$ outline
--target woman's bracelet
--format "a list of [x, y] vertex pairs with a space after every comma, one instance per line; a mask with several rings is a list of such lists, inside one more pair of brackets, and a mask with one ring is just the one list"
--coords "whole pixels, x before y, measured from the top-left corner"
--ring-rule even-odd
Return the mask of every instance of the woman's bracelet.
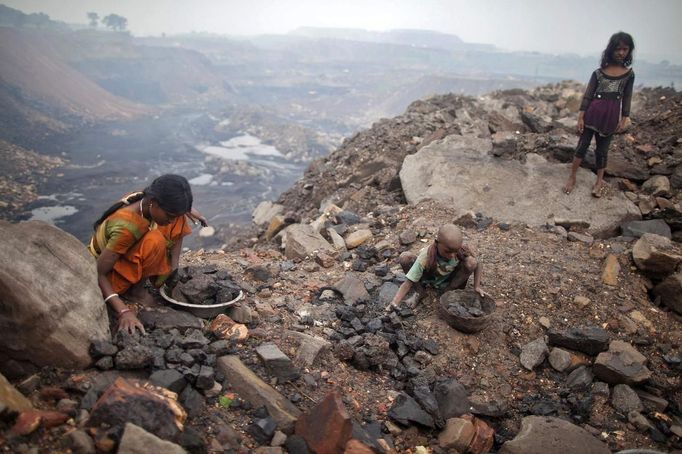
[[117, 313], [117, 315], [119, 318], [124, 314], [128, 312], [131, 312], [131, 309], [127, 308], [124, 309]]
[[104, 299], [104, 303], [106, 303], [111, 299], [119, 296], [118, 293], [113, 293], [109, 295]]

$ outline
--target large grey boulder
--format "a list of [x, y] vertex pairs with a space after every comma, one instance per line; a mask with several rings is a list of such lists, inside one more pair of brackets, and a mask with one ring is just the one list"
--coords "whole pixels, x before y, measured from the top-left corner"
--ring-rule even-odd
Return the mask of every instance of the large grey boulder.
[[521, 429], [513, 440], [505, 442], [498, 453], [503, 454], [564, 454], [569, 453], [592, 454], [610, 454], [610, 450], [607, 445], [594, 437], [584, 429], [562, 419], [551, 417], [527, 416], [521, 421]]
[[585, 169], [578, 170], [576, 187], [571, 195], [564, 194], [560, 189], [569, 172], [568, 166], [549, 163], [541, 156], [528, 153], [526, 163], [513, 160], [501, 160], [491, 155], [492, 140], [452, 135], [424, 147], [418, 152], [405, 158], [399, 175], [407, 203], [414, 204], [426, 199], [433, 199], [454, 208], [456, 218], [469, 211], [480, 212], [501, 221], [543, 225], [555, 218], [583, 219], [590, 223], [588, 231], [595, 236], [602, 237], [617, 233], [621, 224], [625, 221], [642, 218], [639, 209], [619, 191], [614, 191], [606, 197], [591, 199], [590, 192], [595, 176]]
[[[76, 369], [87, 367], [91, 361], [88, 349], [92, 341], [110, 339], [108, 318], [98, 285], [95, 261], [83, 244], [71, 235], [42, 221], [32, 221], [15, 224], [0, 220], [0, 328], [0, 368], [4, 371], [8, 361], [13, 360], [20, 364], [39, 366], [53, 366]], [[7, 374], [12, 376], [12, 371], [8, 369]]]

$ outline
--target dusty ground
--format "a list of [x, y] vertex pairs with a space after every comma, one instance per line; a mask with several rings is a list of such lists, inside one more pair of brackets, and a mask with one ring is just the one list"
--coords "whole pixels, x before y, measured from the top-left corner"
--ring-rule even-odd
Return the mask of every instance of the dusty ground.
[[[497, 301], [495, 321], [481, 333], [467, 336], [451, 328], [438, 316], [433, 293], [417, 307], [416, 324], [406, 328], [437, 341], [441, 351], [431, 364], [440, 375], [456, 377], [475, 398], [485, 402], [496, 401], [509, 405], [508, 415], [499, 419], [487, 419], [499, 434], [499, 442], [512, 437], [519, 430], [521, 417], [531, 413], [532, 404], [549, 402], [560, 416], [580, 415], [577, 424], [594, 424], [587, 428], [615, 449], [649, 447], [665, 450], [671, 446], [655, 443], [645, 434], [640, 434], [608, 405], [600, 406], [592, 417], [584, 407], [586, 394], [563, 392], [566, 374], [554, 371], [546, 362], [532, 373], [521, 367], [518, 357], [521, 345], [544, 335], [545, 330], [538, 321], [545, 316], [552, 326], [564, 328], [593, 324], [605, 327], [612, 340], [619, 339], [633, 343], [649, 359], [655, 385], [673, 405], [682, 405], [679, 375], [662, 360], [659, 346], [666, 344], [678, 352], [682, 341], [680, 318], [652, 304], [647, 295], [647, 281], [634, 269], [629, 252], [630, 244], [613, 241], [599, 241], [590, 246], [569, 241], [552, 233], [515, 226], [506, 232], [493, 225], [484, 231], [466, 230], [467, 242], [475, 251], [484, 268], [484, 287]], [[300, 394], [305, 396], [299, 405], [305, 409], [334, 388], [340, 388], [349, 409], [360, 420], [386, 419], [385, 413], [400, 386], [386, 372], [360, 371], [336, 359], [330, 351], [320, 356], [314, 368], [307, 372], [317, 379], [317, 387], [302, 383], [277, 387], [286, 395]], [[283, 272], [270, 283], [252, 282], [263, 287], [251, 301], [270, 303], [277, 312], [275, 324], [264, 319], [259, 326], [285, 353], [294, 354], [283, 332], [300, 322], [291, 310], [312, 299], [319, 287], [333, 284], [347, 272], [342, 262], [328, 270], [304, 261], [295, 270]], [[385, 239], [394, 243], [397, 250], [418, 250], [424, 243], [418, 242], [408, 247], [400, 247], [397, 237], [404, 229], [432, 234], [441, 223], [451, 221], [446, 210], [424, 203], [417, 207], [405, 207], [397, 216], [398, 228], [382, 230], [372, 241]], [[269, 245], [262, 245], [255, 253], [243, 251], [240, 255], [220, 253], [188, 253], [183, 258], [189, 263], [215, 263], [238, 275], [246, 265], [284, 260]], [[601, 282], [603, 260], [609, 252], [617, 254], [621, 268], [618, 287], [609, 287]], [[422, 432], [415, 440], [412, 431], [397, 437], [399, 451], [431, 442], [437, 433]], [[641, 312], [650, 323], [640, 324], [636, 333], [628, 333], [622, 325], [621, 318], [634, 310]], [[577, 307], [573, 301], [575, 296], [585, 296], [592, 301], [586, 308]], [[258, 365], [253, 353], [245, 347], [241, 354], [253, 366]], [[311, 327], [305, 332], [325, 337], [322, 327]], [[237, 413], [231, 420], [237, 426], [248, 423]], [[365, 280], [375, 280], [371, 268], [360, 276]], [[400, 268], [391, 260], [392, 270], [397, 273]], [[247, 347], [261, 341], [249, 340]]]

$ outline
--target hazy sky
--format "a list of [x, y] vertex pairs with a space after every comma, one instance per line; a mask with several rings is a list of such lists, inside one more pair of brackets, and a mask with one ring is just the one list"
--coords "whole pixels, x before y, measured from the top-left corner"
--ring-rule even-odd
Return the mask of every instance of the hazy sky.
[[570, 52], [584, 55], [601, 52], [612, 32], [623, 30], [634, 36], [639, 55], [655, 61], [665, 58], [682, 64], [682, 0], [404, 0], [131, 0], [0, 0], [4, 4], [28, 12], [45, 12], [55, 19], [70, 22], [85, 22], [86, 11], [96, 11], [102, 16], [113, 12], [124, 16], [129, 20], [129, 29], [136, 35], [205, 31], [223, 34], [244, 35], [267, 33], [285, 33], [300, 26], [347, 27], [381, 30], [400, 28], [429, 29], [457, 35], [466, 41], [488, 43], [510, 50], [530, 50], [555, 53]]

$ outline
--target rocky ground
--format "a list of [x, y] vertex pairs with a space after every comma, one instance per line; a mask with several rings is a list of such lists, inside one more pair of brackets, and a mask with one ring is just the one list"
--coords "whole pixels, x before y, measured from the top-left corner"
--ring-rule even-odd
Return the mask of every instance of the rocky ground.
[[[5, 415], [0, 430], [0, 449], [6, 452], [109, 451], [144, 443], [146, 435], [122, 424], [117, 403], [149, 398], [155, 406], [138, 406], [126, 419], [193, 452], [308, 452], [302, 441], [314, 452], [532, 452], [532, 443], [540, 443], [541, 452], [564, 452], [571, 445], [579, 452], [605, 452], [644, 447], [668, 453], [682, 450], [682, 384], [680, 378], [682, 338], [677, 267], [682, 261], [682, 249], [676, 241], [680, 227], [678, 177], [680, 95], [659, 90], [639, 91], [634, 129], [616, 139], [610, 173], [611, 190], [625, 192], [647, 222], [623, 225], [621, 236], [595, 240], [577, 220], [542, 226], [500, 222], [491, 213], [462, 216], [434, 201], [406, 205], [398, 175], [404, 156], [448, 135], [474, 135], [493, 139], [495, 157], [522, 160], [529, 151], [542, 154], [551, 162], [567, 161], [573, 141], [570, 120], [580, 96], [576, 85], [562, 84], [529, 92], [505, 91], [479, 99], [445, 96], [414, 103], [405, 115], [382, 122], [346, 141], [337, 152], [312, 164], [303, 179], [280, 198], [281, 206], [267, 205], [254, 214], [259, 229], [244, 233], [224, 251], [186, 251], [181, 262], [222, 281], [229, 275], [245, 292], [247, 298], [221, 316], [203, 321], [186, 315], [159, 315], [159, 308], [140, 313], [150, 334], [137, 340], [119, 336], [92, 349], [94, 367], [82, 372], [46, 368], [27, 378], [12, 382], [38, 408], [56, 412], [19, 426], [15, 414]], [[496, 303], [490, 321], [481, 332], [466, 334], [452, 328], [439, 311], [438, 295], [430, 292], [415, 308], [405, 305], [393, 312], [383, 310], [404, 277], [396, 260], [401, 251], [416, 251], [430, 243], [440, 224], [457, 221], [483, 269], [483, 287]], [[157, 389], [155, 398], [114, 380], [118, 377], [145, 379], [178, 393], [179, 406]], [[336, 448], [326, 451], [318, 446], [320, 435]], [[172, 408], [153, 415], [141, 412], [141, 408]], [[184, 430], [162, 431], [182, 421]], [[336, 431], [333, 437], [328, 425], [349, 428]]]
[[48, 177], [52, 177], [53, 170], [64, 164], [59, 158], [44, 156], [4, 141], [0, 140], [0, 158], [3, 164], [0, 174], [0, 192], [3, 196], [0, 202], [0, 218], [10, 219], [22, 212], [22, 208], [37, 198], [39, 185], [45, 182]]

